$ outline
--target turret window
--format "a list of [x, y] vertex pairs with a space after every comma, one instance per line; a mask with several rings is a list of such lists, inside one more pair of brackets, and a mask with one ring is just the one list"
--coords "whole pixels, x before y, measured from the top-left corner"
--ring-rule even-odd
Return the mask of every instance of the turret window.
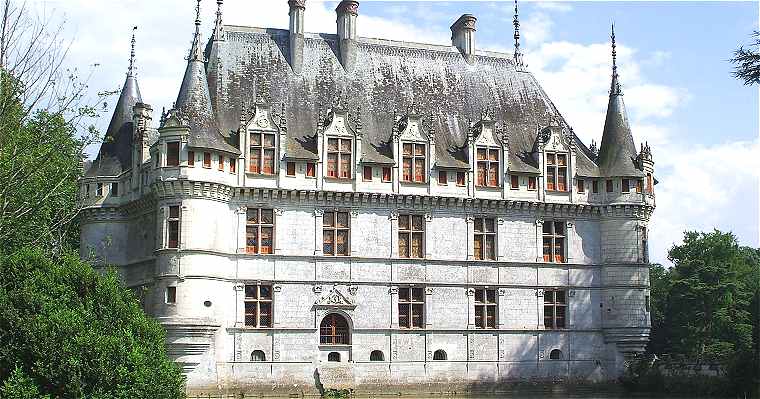
[[224, 169], [224, 155], [223, 157], [220, 153], [218, 160], [218, 170], [223, 171]]
[[269, 254], [273, 253], [274, 222], [274, 214], [272, 209], [247, 208], [246, 233], [246, 252], [250, 254]]
[[643, 180], [639, 179], [638, 178], [635, 182], [636, 186], [636, 193], [640, 193], [642, 192]]
[[229, 160], [229, 172], [234, 174], [235, 172], [236, 174], [236, 159], [233, 157], [232, 156]]
[[267, 133], [250, 133], [250, 153], [249, 172], [267, 175], [272, 175], [274, 171], [275, 145], [275, 135]]
[[207, 152], [204, 152], [203, 157], [203, 167], [206, 168], [211, 168], [211, 154]]
[[542, 234], [543, 238], [543, 256], [544, 262], [551, 262], [560, 263], [564, 262], [565, 244], [566, 235], [565, 234], [565, 223], [561, 221], [545, 221], [543, 224], [543, 230]]
[[176, 206], [169, 206], [169, 213], [167, 221], [167, 233], [168, 248], [179, 248], [180, 217], [180, 207], [175, 205]]
[[567, 191], [567, 154], [546, 153], [546, 163], [547, 191], [560, 191], [562, 192]]
[[404, 143], [402, 147], [402, 162], [403, 166], [402, 171], [402, 181], [408, 182], [425, 183], [426, 157], [426, 149], [424, 144]]
[[352, 139], [332, 138], [328, 138], [327, 161], [327, 177], [342, 179], [350, 179], [352, 172], [351, 164], [352, 164]]
[[180, 149], [179, 142], [168, 142], [167, 145], [167, 150], [166, 165], [172, 167], [179, 166], [179, 157]]
[[478, 186], [487, 187], [498, 187], [499, 183], [499, 150], [494, 148], [477, 148], [477, 178]]
[[621, 191], [624, 193], [629, 193], [630, 191], [630, 180], [626, 178], [622, 178], [624, 179], [621, 179]]
[[528, 190], [534, 191], [532, 190], [537, 190], [537, 180], [535, 176], [529, 176], [528, 179]]
[[456, 181], [456, 185], [461, 187], [466, 185], [466, 176], [465, 172], [459, 171], [456, 175], [457, 180]]

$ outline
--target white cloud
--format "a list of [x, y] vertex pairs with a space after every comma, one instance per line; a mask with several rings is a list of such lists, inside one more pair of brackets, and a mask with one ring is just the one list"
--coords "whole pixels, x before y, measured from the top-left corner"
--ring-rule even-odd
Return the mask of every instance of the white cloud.
[[553, 11], [562, 12], [567, 12], [572, 10], [572, 6], [567, 2], [555, 2], [539, 1], [534, 3], [537, 8]]

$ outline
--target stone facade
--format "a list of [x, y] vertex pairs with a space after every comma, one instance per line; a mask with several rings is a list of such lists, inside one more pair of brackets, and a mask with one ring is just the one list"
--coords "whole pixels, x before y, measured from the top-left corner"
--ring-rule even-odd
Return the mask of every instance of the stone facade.
[[[361, 116], [338, 102], [317, 114], [316, 157], [294, 156], [289, 146], [292, 112], [274, 112], [275, 103], [261, 97], [241, 119], [235, 136], [200, 140], [207, 130], [185, 107], [162, 115], [159, 129], [152, 128], [151, 108], [137, 94], [124, 104], [135, 111], [130, 119], [132, 164], [112, 173], [102, 172], [108, 155], [103, 149], [81, 182], [83, 208], [81, 220], [82, 257], [98, 264], [115, 265], [146, 308], [167, 330], [168, 352], [186, 371], [188, 392], [311, 394], [325, 388], [350, 388], [366, 392], [437, 392], [495, 390], [517, 381], [601, 382], [619, 377], [627, 356], [643, 351], [650, 330], [646, 227], [654, 207], [653, 165], [648, 147], [636, 155], [634, 172], [610, 175], [596, 165], [596, 152], [585, 147], [558, 116], [535, 126], [529, 163], [535, 171], [513, 160], [509, 129], [484, 112], [478, 123], [469, 123], [461, 153], [476, 161], [479, 149], [490, 148], [497, 152], [496, 185], [481, 184], [478, 161], [444, 165], [439, 156], [440, 131], [413, 110], [393, 118], [390, 158], [386, 163], [365, 156]], [[345, 256], [331, 256], [324, 238], [326, 218], [334, 212], [346, 213], [348, 238]], [[272, 174], [253, 173], [254, 136], [271, 133], [275, 141]], [[330, 177], [329, 140], [344, 137], [352, 147], [348, 177]], [[404, 182], [404, 144], [425, 144], [423, 181]], [[405, 215], [420, 216], [420, 257], [406, 257], [401, 242]], [[272, 211], [272, 238], [251, 239], [247, 227], [252, 210]], [[336, 315], [347, 323], [347, 332], [340, 343], [326, 343], [322, 322]], [[484, 217], [494, 223], [493, 257], [485, 256], [475, 232]], [[403, 295], [418, 288], [421, 320], [407, 329]], [[360, 51], [351, 56], [352, 69], [361, 70], [361, 39], [344, 32], [342, 52]], [[484, 300], [482, 292], [491, 292], [495, 311], [491, 325], [475, 313]], [[237, 27], [222, 26], [220, 9], [210, 51]], [[472, 39], [465, 54], [452, 47], [462, 63], [482, 63]], [[566, 156], [563, 186], [547, 175], [557, 164], [557, 153]], [[563, 297], [563, 318], [552, 318], [547, 303], [555, 295]], [[291, 2], [291, 22], [301, 27], [305, 2]], [[192, 62], [201, 62], [198, 31], [186, 73], [197, 74]], [[608, 110], [608, 119], [625, 121], [623, 135], [631, 136], [622, 107]], [[355, 29], [358, 2], [342, 2], [339, 12], [350, 6], [351, 29]], [[603, 142], [628, 145], [608, 136], [622, 134], [605, 123]], [[546, 255], [547, 225], [559, 233]], [[212, 92], [208, 103], [218, 107], [223, 96]], [[304, 33], [289, 38], [303, 51]], [[220, 81], [202, 79], [206, 91]], [[309, 72], [306, 64], [292, 66], [294, 71]], [[183, 92], [196, 90], [183, 84]]]

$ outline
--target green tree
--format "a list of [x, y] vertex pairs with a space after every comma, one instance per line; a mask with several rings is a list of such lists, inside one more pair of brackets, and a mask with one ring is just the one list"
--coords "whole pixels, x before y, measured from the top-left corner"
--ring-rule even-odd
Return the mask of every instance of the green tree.
[[121, 286], [115, 274], [110, 272], [102, 276], [74, 256], [63, 256], [57, 261], [52, 261], [40, 251], [22, 250], [12, 255], [0, 256], [0, 395], [4, 397], [33, 397], [47, 395], [54, 397], [121, 398], [179, 398], [184, 396], [183, 377], [179, 368], [167, 358], [163, 330], [157, 322], [145, 316], [133, 294]]
[[656, 354], [665, 354], [669, 352], [670, 346], [668, 330], [665, 328], [666, 314], [670, 290], [671, 286], [669, 269], [665, 268], [660, 264], [650, 264], [650, 313], [652, 326], [647, 351]]
[[745, 85], [757, 84], [760, 83], [760, 52], [758, 52], [758, 47], [760, 47], [760, 31], [754, 31], [752, 35], [753, 39], [753, 42], [748, 49], [741, 45], [734, 53], [734, 57], [730, 61], [736, 66], [733, 74], [736, 78], [742, 80]]

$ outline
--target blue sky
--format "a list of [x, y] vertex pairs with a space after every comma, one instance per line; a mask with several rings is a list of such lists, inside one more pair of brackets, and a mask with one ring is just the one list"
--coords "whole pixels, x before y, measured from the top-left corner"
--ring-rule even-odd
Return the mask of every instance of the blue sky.
[[[646, 140], [652, 145], [658, 178], [657, 207], [652, 221], [651, 250], [653, 260], [665, 262], [667, 249], [681, 239], [683, 230], [709, 230], [714, 227], [735, 233], [744, 245], [758, 246], [760, 166], [758, 131], [758, 87], [745, 87], [731, 76], [732, 65], [727, 61], [739, 44], [750, 42], [750, 33], [758, 27], [758, 2], [527, 2], [520, 2], [522, 42], [528, 67], [584, 142], [600, 141], [610, 75], [609, 30], [612, 20], [616, 25], [620, 74], [636, 143]], [[158, 109], [170, 106], [180, 85], [185, 56], [191, 40], [194, 2], [187, 0], [162, 0], [160, 11], [151, 0], [130, 0], [95, 2], [91, 0], [38, 1], [67, 15], [67, 34], [76, 38], [71, 50], [70, 64], [81, 67], [100, 62], [90, 86], [97, 90], [119, 88], [123, 81], [127, 65], [130, 27], [138, 24], [138, 77], [144, 100]], [[449, 44], [449, 26], [462, 12], [478, 16], [477, 48], [511, 52], [513, 2], [366, 1], [361, 1], [357, 32], [361, 36]], [[225, 0], [225, 23], [264, 27], [287, 28], [288, 21], [286, 0]], [[307, 0], [306, 31], [335, 33], [335, 1]], [[210, 34], [216, 2], [203, 0], [204, 36]], [[100, 122], [104, 128], [110, 115]]]

